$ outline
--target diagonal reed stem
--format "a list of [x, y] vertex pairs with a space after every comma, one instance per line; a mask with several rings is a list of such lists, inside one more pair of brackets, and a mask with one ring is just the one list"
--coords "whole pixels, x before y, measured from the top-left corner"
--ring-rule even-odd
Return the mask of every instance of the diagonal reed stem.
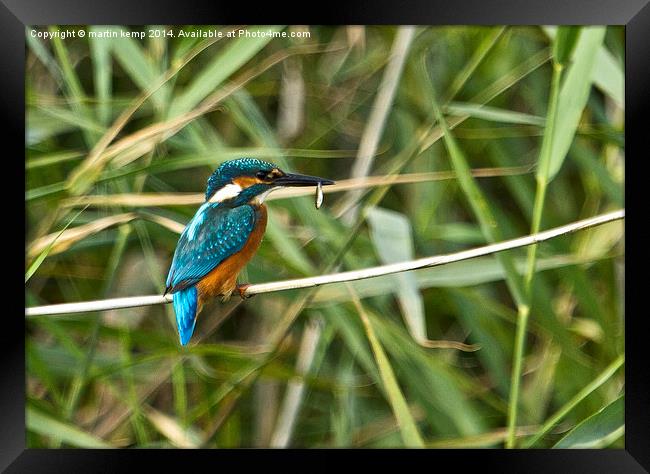
[[[403, 26], [398, 28], [391, 52], [389, 61], [384, 74], [369, 118], [360, 141], [357, 157], [351, 171], [351, 178], [362, 178], [368, 175], [372, 165], [401, 77], [406, 58], [415, 34], [415, 26]], [[356, 221], [358, 213], [358, 202], [361, 194], [357, 189], [349, 192], [345, 199], [345, 207], [349, 207], [348, 211], [342, 218], [348, 225]]]
[[[535, 244], [584, 229], [623, 219], [625, 215], [624, 209], [619, 210], [582, 220], [534, 234], [455, 253], [428, 257], [409, 261], [357, 270], [305, 278], [250, 285], [245, 292], [246, 296], [288, 290], [317, 287], [321, 285], [359, 280], [408, 271], [444, 265]], [[171, 295], [149, 295], [142, 296], [73, 303], [51, 305], [26, 308], [25, 316], [40, 316], [90, 312], [171, 303]]]

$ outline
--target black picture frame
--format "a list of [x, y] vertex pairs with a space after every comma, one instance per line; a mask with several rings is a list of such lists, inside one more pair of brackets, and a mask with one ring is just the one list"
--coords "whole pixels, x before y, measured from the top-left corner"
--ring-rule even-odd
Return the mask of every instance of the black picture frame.
[[[644, 174], [636, 170], [645, 158], [643, 113], [649, 109], [650, 57], [650, 0], [458, 0], [451, 2], [438, 0], [350, 2], [331, 0], [321, 6], [307, 2], [283, 8], [275, 1], [253, 6], [248, 2], [196, 1], [172, 2], [168, 1], [1, 0], [0, 11], [2, 65], [0, 96], [5, 124], [3, 128], [5, 184], [20, 186], [16, 176], [24, 176], [24, 167], [16, 157], [24, 153], [24, 92], [25, 26], [56, 24], [370, 24], [513, 24], [595, 24], [626, 25], [626, 86], [625, 137], [627, 161], [632, 163], [636, 173], [626, 173], [626, 245], [635, 257], [626, 261], [626, 414], [625, 450], [402, 450], [336, 451], [349, 459], [363, 457], [365, 466], [378, 465], [388, 468], [407, 468], [417, 461], [436, 470], [443, 458], [456, 471], [478, 469], [502, 472], [648, 472], [650, 468], [650, 370], [644, 346], [644, 315], [642, 303], [634, 304], [643, 294], [645, 260], [640, 254], [644, 234], [642, 218], [644, 205], [640, 182]], [[38, 450], [25, 448], [25, 324], [17, 304], [5, 297], [3, 321], [1, 410], [0, 433], [0, 469], [13, 472], [119, 472], [134, 469], [136, 461], [144, 461], [149, 470], [156, 469], [155, 464], [162, 464], [167, 469], [193, 469], [195, 456], [215, 469], [241, 468], [253, 461], [262, 460], [267, 470], [273, 461], [287, 468], [287, 457], [294, 456], [314, 467], [332, 467], [337, 460], [326, 450], [304, 451], [286, 450], [240, 451], [118, 450]], [[19, 191], [3, 185], [6, 206], [20, 212], [13, 204]], [[4, 232], [18, 239], [17, 224], [26, 217], [15, 216]], [[9, 295], [18, 275], [6, 279], [3, 293]], [[10, 243], [5, 243], [5, 253], [12, 254]]]

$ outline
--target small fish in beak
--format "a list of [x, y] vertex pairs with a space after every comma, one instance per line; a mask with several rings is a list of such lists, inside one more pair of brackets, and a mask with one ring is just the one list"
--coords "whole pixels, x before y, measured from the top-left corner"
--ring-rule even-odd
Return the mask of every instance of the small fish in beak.
[[324, 197], [322, 187], [322, 183], [320, 180], [317, 185], [316, 199], [315, 204], [316, 209], [320, 209], [322, 205]]
[[319, 210], [324, 200], [323, 196], [322, 185], [332, 185], [336, 183], [331, 180], [319, 177], [313, 176], [286, 173], [274, 180], [273, 183], [280, 186], [288, 186], [299, 187], [312, 186], [316, 187], [316, 197], [315, 206]]

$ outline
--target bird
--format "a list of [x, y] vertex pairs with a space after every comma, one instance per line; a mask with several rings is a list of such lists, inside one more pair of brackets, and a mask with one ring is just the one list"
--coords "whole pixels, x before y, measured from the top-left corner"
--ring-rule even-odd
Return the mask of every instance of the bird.
[[180, 343], [184, 347], [191, 339], [198, 315], [206, 301], [212, 297], [221, 296], [225, 301], [236, 289], [244, 300], [247, 284], [237, 284], [238, 274], [257, 251], [265, 231], [267, 222], [267, 211], [264, 201], [271, 191], [287, 186], [316, 186], [336, 184], [332, 180], [306, 175], [287, 173], [274, 164], [253, 158], [241, 158], [223, 162], [208, 178], [204, 202], [198, 209], [181, 234], [176, 247], [166, 282], [164, 295], [171, 294]]

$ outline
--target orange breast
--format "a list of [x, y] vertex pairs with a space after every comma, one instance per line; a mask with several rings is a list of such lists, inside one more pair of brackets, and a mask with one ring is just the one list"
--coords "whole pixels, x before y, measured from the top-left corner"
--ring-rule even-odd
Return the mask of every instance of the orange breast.
[[222, 261], [219, 265], [196, 284], [199, 298], [200, 307], [206, 299], [210, 297], [219, 296], [228, 297], [235, 290], [237, 282], [237, 277], [242, 269], [254, 255], [259, 246], [265, 231], [267, 222], [267, 213], [266, 206], [260, 205], [257, 210], [258, 216], [258, 220], [256, 225], [248, 239], [241, 250]]

